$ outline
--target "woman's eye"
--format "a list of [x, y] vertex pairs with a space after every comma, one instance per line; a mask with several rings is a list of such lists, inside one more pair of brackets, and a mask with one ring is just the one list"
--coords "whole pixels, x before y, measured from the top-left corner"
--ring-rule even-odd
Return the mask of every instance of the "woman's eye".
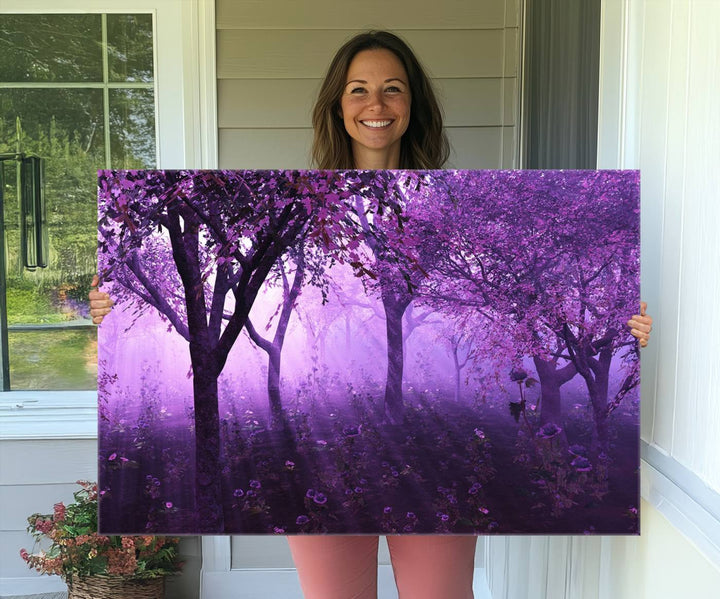
[[356, 88], [352, 88], [350, 91], [351, 94], [361, 94], [366, 92], [365, 88], [361, 87], [354, 87]]
[[384, 91], [391, 93], [399, 93], [403, 91], [398, 87], [396, 86], [390, 86]]

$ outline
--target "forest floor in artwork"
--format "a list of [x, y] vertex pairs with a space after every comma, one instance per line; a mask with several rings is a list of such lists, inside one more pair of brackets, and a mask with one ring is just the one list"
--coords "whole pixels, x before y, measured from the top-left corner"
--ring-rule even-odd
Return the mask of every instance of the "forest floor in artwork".
[[[415, 393], [416, 401], [407, 404], [403, 426], [376, 423], [371, 415], [380, 409], [381, 401], [349, 391], [353, 401], [342, 410], [323, 402], [322, 409], [288, 409], [284, 426], [269, 428], [261, 411], [230, 405], [221, 421], [224, 531], [232, 534], [352, 533], [555, 534], [584, 532], [588, 534], [638, 534], [637, 489], [632, 484], [639, 457], [637, 415], [620, 411], [610, 417], [608, 454], [591, 451], [593, 423], [584, 406], [569, 407], [563, 426], [541, 425], [531, 409], [516, 422], [505, 403], [472, 405], [433, 400], [430, 392]], [[100, 511], [103, 532], [134, 532], [191, 533], [198, 530], [190, 485], [193, 475], [193, 428], [150, 402], [134, 427], [117, 426], [105, 436], [113, 453], [100, 456], [108, 493], [125, 488], [145, 488], [142, 496], [117, 497], [127, 509], [120, 515]]]

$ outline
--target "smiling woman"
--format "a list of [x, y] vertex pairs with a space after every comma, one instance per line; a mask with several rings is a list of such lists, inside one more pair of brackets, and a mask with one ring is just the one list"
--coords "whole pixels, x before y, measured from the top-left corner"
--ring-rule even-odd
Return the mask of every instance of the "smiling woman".
[[[433, 86], [423, 67], [405, 42], [389, 32], [372, 31], [354, 36], [338, 50], [327, 71], [314, 108], [312, 121], [314, 132], [312, 154], [314, 165], [321, 169], [384, 168], [441, 169], [449, 157], [449, 145], [443, 128], [442, 115]], [[380, 153], [392, 147], [392, 153], [388, 153], [385, 160], [379, 160]]]

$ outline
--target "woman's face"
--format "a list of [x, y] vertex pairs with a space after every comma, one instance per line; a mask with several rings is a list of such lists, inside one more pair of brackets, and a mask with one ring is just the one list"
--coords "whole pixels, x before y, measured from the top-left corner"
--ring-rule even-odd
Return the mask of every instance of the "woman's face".
[[351, 138], [355, 168], [368, 169], [398, 168], [399, 164], [401, 139], [409, 124], [411, 105], [411, 96], [408, 78], [401, 61], [391, 51], [383, 49], [373, 49], [359, 52], [350, 63], [346, 77], [346, 83], [340, 103], [345, 128]]

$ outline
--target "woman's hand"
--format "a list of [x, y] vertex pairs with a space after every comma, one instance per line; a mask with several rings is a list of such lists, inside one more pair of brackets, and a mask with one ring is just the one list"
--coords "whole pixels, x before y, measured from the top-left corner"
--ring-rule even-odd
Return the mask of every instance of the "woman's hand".
[[99, 279], [97, 275], [94, 275], [91, 285], [94, 289], [90, 291], [89, 295], [90, 305], [90, 314], [94, 324], [100, 324], [106, 315], [110, 312], [114, 302], [107, 293], [102, 292], [97, 289]]
[[648, 342], [650, 333], [652, 329], [653, 318], [646, 314], [647, 303], [643, 302], [640, 302], [640, 314], [636, 314], [626, 323], [631, 329], [631, 334], [638, 339], [641, 347], [646, 347]]

